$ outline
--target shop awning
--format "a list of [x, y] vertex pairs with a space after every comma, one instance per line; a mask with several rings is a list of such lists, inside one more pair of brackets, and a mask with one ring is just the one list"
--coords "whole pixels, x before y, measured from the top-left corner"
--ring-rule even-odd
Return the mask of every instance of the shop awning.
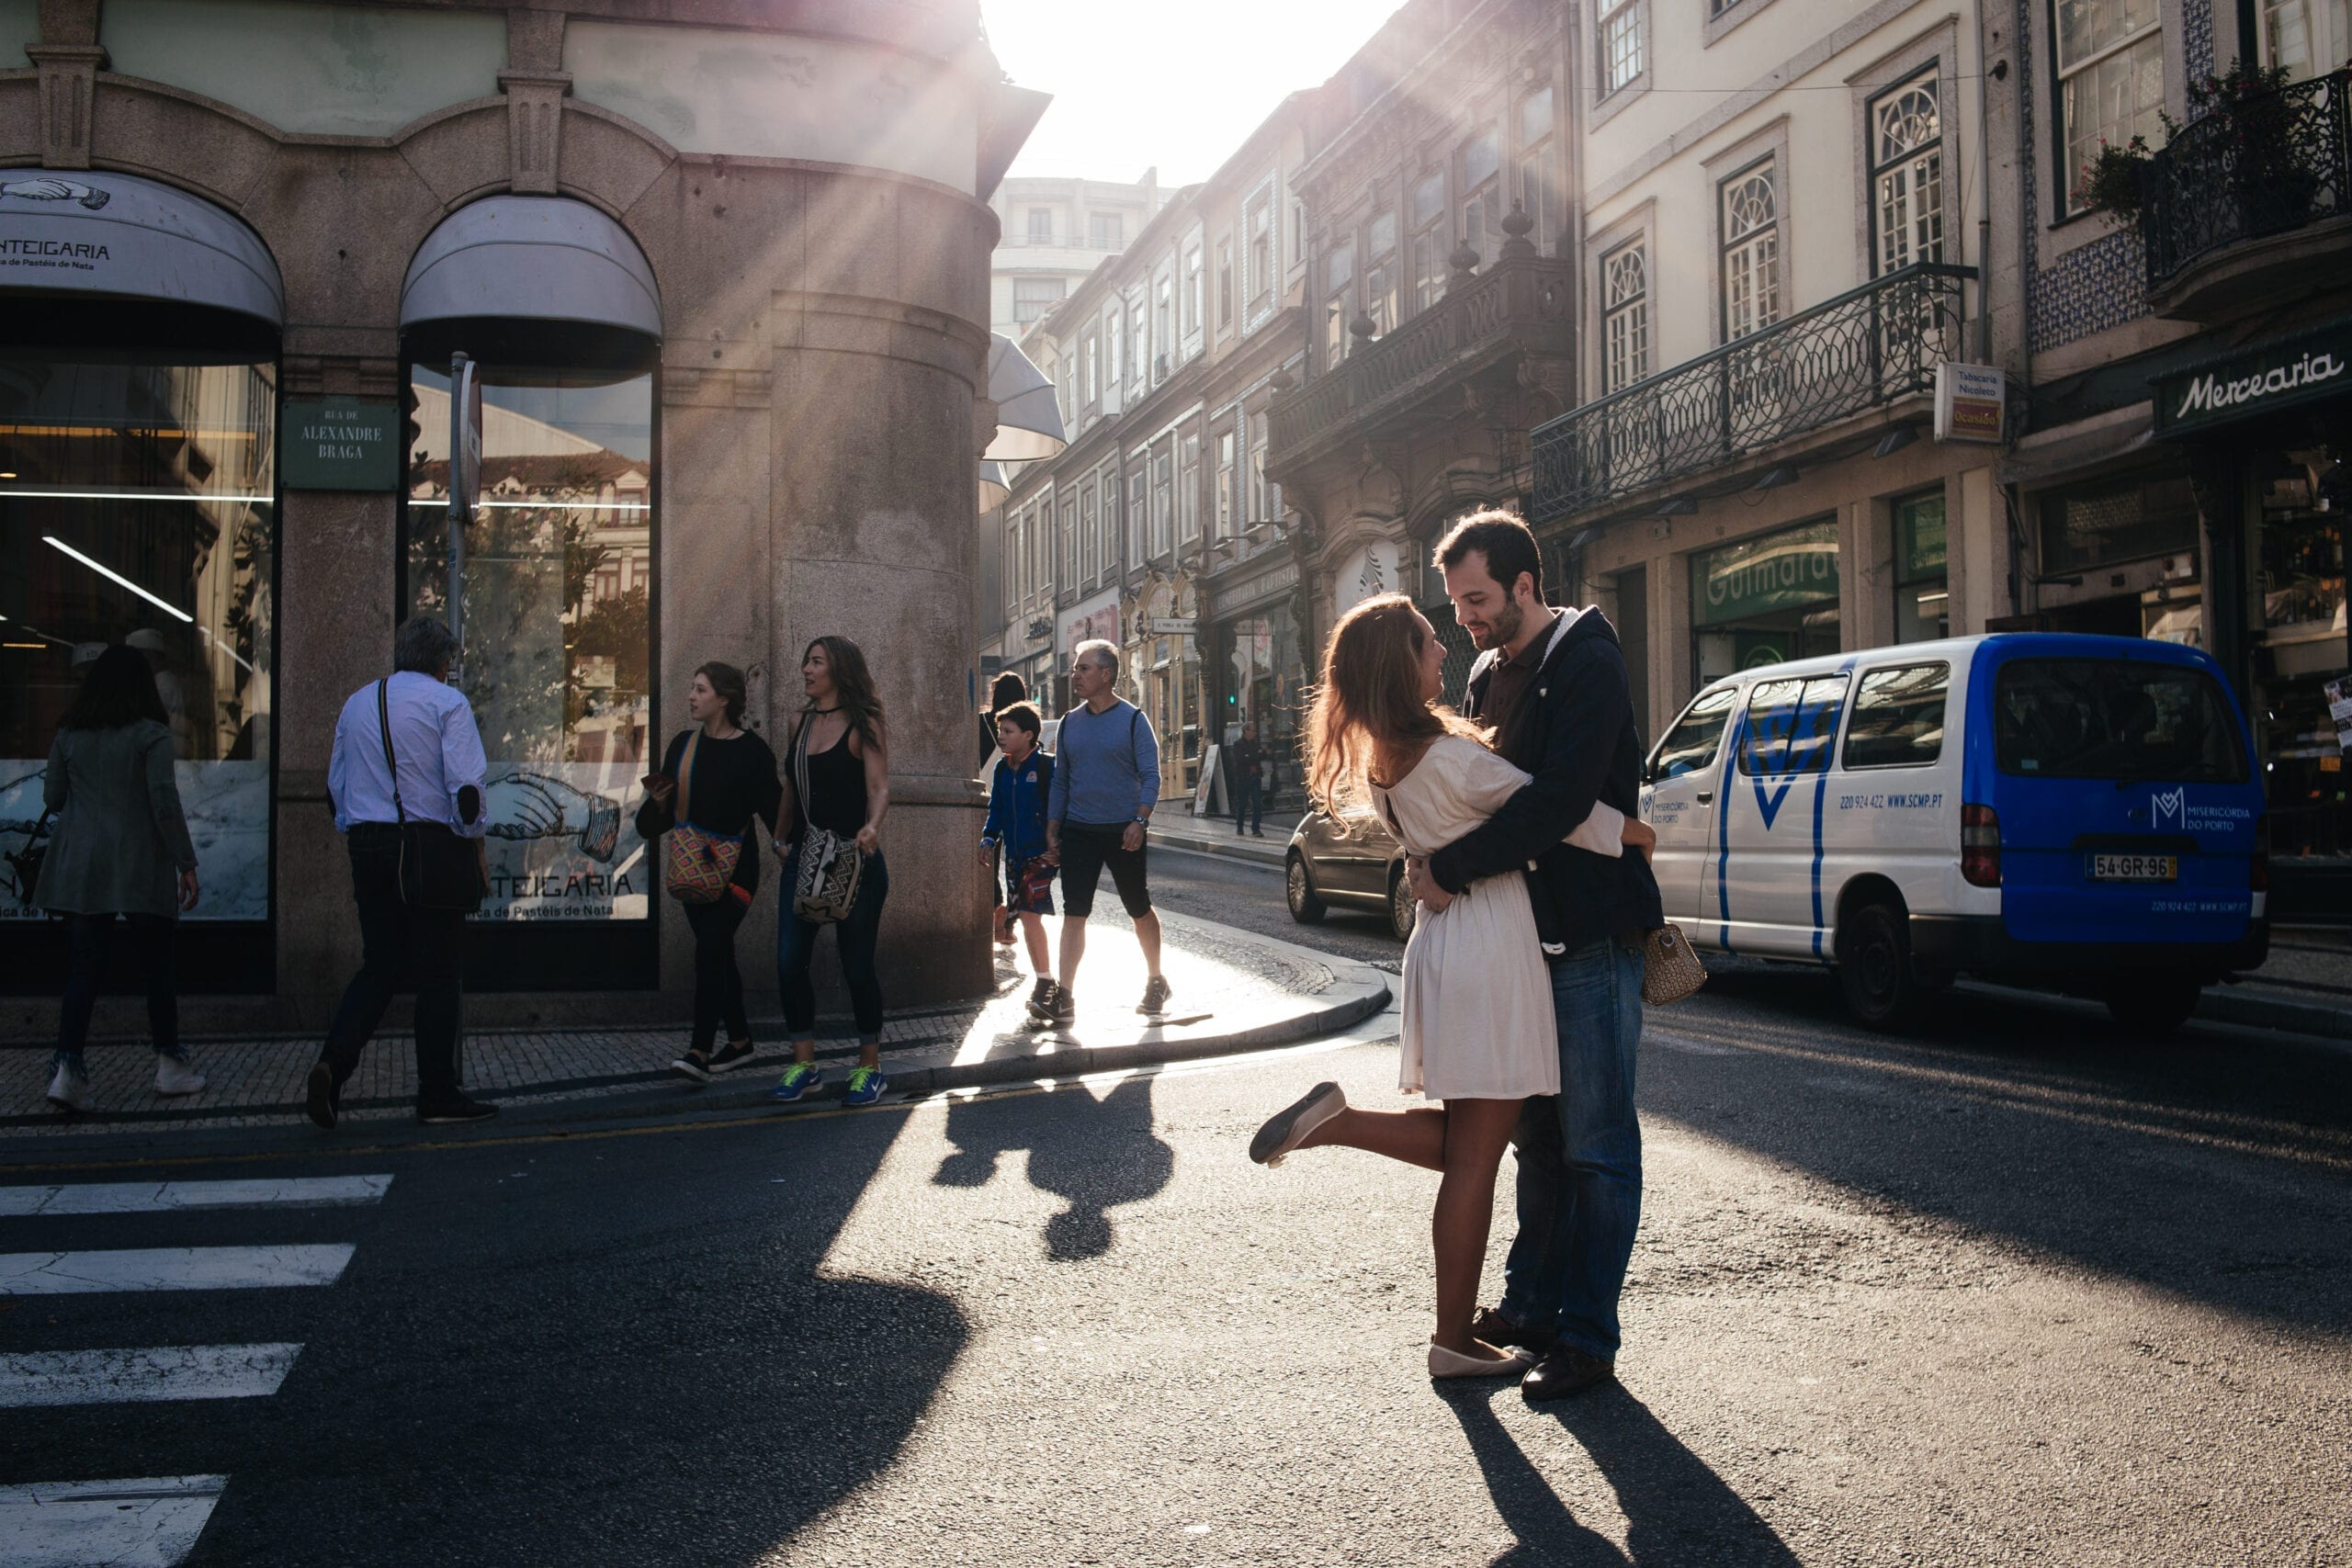
[[1003, 502], [1009, 493], [1009, 484], [1001, 464], [991, 459], [979, 462], [977, 497], [978, 510], [983, 513], [992, 510]]
[[285, 301], [279, 271], [260, 238], [231, 213], [198, 197], [149, 179], [101, 171], [48, 171], [28, 168], [0, 171], [0, 283], [11, 288], [158, 299], [230, 310], [282, 327]]
[[998, 433], [981, 456], [992, 459], [1026, 461], [1053, 457], [1069, 445], [1052, 382], [1003, 334], [992, 333], [988, 371], [988, 395], [998, 405]]
[[584, 203], [560, 197], [508, 196], [486, 198], [454, 212], [429, 234], [410, 265], [402, 288], [401, 325], [468, 318], [577, 321], [619, 327], [658, 339], [662, 334], [660, 296], [652, 270], [634, 241], [609, 217]]

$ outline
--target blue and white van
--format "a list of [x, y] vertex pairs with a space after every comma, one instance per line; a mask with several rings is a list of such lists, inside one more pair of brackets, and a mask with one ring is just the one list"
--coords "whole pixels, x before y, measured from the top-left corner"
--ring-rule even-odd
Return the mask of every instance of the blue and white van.
[[2212, 659], [2167, 641], [2059, 634], [1998, 634], [1897, 646], [1762, 666], [1707, 684], [1668, 729], [1645, 762], [1641, 813], [1659, 835], [1654, 862], [1666, 911], [1701, 949], [1836, 966], [1851, 1012], [1871, 1027], [1896, 1028], [1917, 1016], [1926, 997], [1962, 973], [2098, 996], [2126, 1027], [2161, 1034], [2188, 1016], [2203, 986], [2261, 964], [2267, 950], [2263, 793], [2245, 722]]

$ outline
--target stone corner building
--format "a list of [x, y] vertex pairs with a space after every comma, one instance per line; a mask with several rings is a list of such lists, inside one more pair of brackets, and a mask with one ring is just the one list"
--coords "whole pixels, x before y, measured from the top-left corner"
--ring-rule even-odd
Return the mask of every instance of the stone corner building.
[[[357, 931], [323, 784], [334, 726], [345, 696], [385, 671], [393, 624], [447, 605], [448, 364], [462, 350], [483, 367], [483, 511], [467, 537], [465, 675], [492, 761], [493, 896], [468, 952], [476, 1021], [683, 1017], [691, 951], [631, 820], [697, 663], [723, 659], [751, 672], [751, 721], [782, 751], [799, 703], [798, 660], [811, 636], [842, 632], [866, 649], [891, 718], [894, 881], [882, 961], [894, 1004], [979, 992], [988, 976], [963, 671], [969, 645], [974, 463], [995, 422], [985, 394], [991, 193], [1043, 104], [1002, 82], [972, 4], [797, 6], [775, 0], [581, 0], [534, 9], [469, 0], [411, 6], [261, 0], [45, 0], [0, 6], [0, 283], [10, 297], [0, 401], [0, 849], [20, 850], [39, 816], [42, 759], [94, 647], [142, 636], [173, 720], [206, 897], [181, 938], [194, 1028], [320, 1025], [357, 958]], [[17, 1036], [49, 1027], [61, 938], [0, 886], [0, 1021]], [[763, 898], [741, 950], [753, 975], [773, 939], [773, 898]]]

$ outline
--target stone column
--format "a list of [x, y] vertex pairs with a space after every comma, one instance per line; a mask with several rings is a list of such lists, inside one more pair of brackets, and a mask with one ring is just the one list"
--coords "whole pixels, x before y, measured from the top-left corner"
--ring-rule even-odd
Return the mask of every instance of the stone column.
[[2190, 453], [2190, 478], [2202, 525], [2204, 626], [2208, 650], [2220, 664], [2244, 706], [2251, 707], [2251, 649], [2248, 631], [2245, 491], [2246, 484], [2245, 466], [2234, 446], [2211, 441], [2199, 444]]

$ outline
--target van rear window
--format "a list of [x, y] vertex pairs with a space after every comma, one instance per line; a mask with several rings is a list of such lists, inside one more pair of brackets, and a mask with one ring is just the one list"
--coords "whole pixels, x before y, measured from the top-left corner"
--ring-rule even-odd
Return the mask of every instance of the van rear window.
[[2028, 776], [2222, 783], [2243, 783], [2247, 777], [2246, 761], [2232, 709], [2217, 681], [2200, 670], [2125, 659], [2030, 659], [2003, 663], [1996, 685], [1996, 757], [2003, 773]]

